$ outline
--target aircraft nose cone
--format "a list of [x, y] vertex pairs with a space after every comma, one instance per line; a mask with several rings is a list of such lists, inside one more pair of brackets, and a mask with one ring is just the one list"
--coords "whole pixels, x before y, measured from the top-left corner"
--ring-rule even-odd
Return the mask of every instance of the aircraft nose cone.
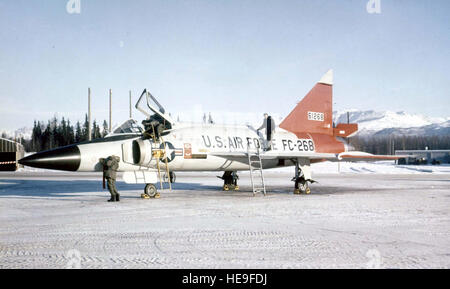
[[81, 159], [80, 151], [77, 145], [71, 145], [63, 147], [37, 153], [26, 157], [19, 160], [18, 162], [23, 165], [38, 168], [72, 171], [77, 171], [80, 165]]

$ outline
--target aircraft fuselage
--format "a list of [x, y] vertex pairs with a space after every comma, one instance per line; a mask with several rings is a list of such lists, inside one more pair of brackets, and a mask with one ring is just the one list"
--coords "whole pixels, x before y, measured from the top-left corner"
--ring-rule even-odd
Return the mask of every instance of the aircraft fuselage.
[[[264, 139], [259, 136], [254, 129], [246, 126], [186, 124], [181, 124], [162, 137], [162, 143], [155, 145], [152, 139], [144, 139], [140, 136], [126, 135], [107, 138], [76, 144], [66, 147], [35, 154], [21, 161], [25, 164], [36, 167], [84, 172], [95, 171], [102, 171], [102, 166], [99, 162], [99, 158], [105, 158], [111, 155], [120, 156], [119, 171], [153, 170], [157, 168], [157, 161], [152, 155], [152, 149], [163, 149], [165, 145], [168, 166], [170, 171], [228, 171], [249, 170], [248, 162], [243, 162], [241, 158], [232, 159], [221, 157], [213, 154], [222, 153], [247, 152], [247, 148], [254, 150], [264, 146]], [[267, 154], [277, 154], [281, 152], [302, 152], [308, 155], [320, 151], [320, 137], [309, 134], [299, 138], [294, 134], [277, 127], [272, 138], [272, 149]], [[281, 161], [275, 158], [263, 160], [263, 168], [271, 168], [294, 165], [290, 160]], [[140, 160], [136, 159], [136, 149], [147, 156]], [[163, 158], [158, 161], [161, 168], [166, 170], [166, 160]], [[60, 166], [54, 166], [59, 162], [66, 165]], [[341, 142], [336, 141], [337, 146], [343, 146]], [[136, 146], [136, 141], [140, 142], [140, 146]], [[70, 155], [65, 151], [71, 151]]]

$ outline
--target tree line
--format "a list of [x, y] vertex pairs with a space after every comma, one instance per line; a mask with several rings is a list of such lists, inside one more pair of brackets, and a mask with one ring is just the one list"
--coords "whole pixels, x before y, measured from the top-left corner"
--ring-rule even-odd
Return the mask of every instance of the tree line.
[[[89, 138], [89, 126], [88, 117], [86, 113], [83, 125], [79, 121], [74, 125], [71, 124], [70, 120], [63, 117], [60, 121], [55, 117], [47, 121], [47, 123], [39, 121], [34, 121], [31, 139], [23, 142], [26, 151], [30, 151], [37, 152], [47, 150], [80, 142], [87, 141]], [[101, 130], [95, 119], [92, 123], [91, 135], [93, 139], [105, 137], [109, 133], [107, 121], [104, 119]]]

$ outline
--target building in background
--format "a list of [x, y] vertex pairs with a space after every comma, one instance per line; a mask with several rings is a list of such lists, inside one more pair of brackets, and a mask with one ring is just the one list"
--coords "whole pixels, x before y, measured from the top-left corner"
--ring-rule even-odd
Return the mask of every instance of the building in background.
[[410, 157], [404, 158], [398, 160], [398, 164], [412, 164], [416, 165], [421, 164], [431, 164], [435, 165], [440, 164], [450, 164], [450, 150], [396, 150], [395, 153], [397, 155], [410, 155]]
[[22, 166], [18, 164], [18, 160], [24, 157], [24, 149], [23, 145], [17, 142], [4, 138], [0, 138], [0, 171], [15, 171]]

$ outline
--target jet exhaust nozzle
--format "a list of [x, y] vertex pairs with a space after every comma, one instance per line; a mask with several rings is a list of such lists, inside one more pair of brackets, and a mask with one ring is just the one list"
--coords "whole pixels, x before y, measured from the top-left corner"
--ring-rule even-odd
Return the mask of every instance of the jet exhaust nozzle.
[[81, 160], [81, 156], [80, 151], [77, 145], [70, 145], [68, 146], [62, 147], [41, 152], [39, 152], [21, 159], [18, 162], [23, 165], [38, 168], [58, 170], [73, 171], [77, 171], [80, 165]]

